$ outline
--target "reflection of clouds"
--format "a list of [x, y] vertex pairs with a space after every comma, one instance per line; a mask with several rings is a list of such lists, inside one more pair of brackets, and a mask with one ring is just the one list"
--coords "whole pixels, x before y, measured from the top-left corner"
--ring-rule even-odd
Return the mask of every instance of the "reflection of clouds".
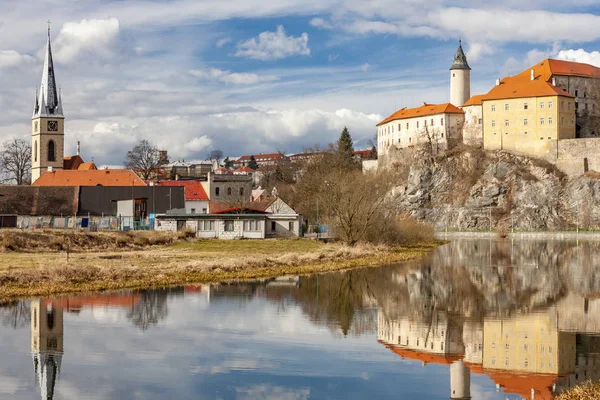
[[275, 363], [261, 360], [246, 359], [248, 360], [231, 360], [225, 361], [217, 365], [211, 365], [195, 366], [191, 367], [190, 372], [191, 375], [200, 374], [217, 374], [228, 373], [232, 371], [246, 371], [259, 369], [264, 370], [278, 368], [279, 365]]
[[13, 395], [21, 388], [25, 386], [25, 384], [21, 382], [21, 380], [14, 377], [9, 377], [3, 376], [5, 377], [0, 377], [0, 394], [9, 394]]
[[471, 397], [472, 399], [483, 400], [490, 400], [499, 399], [498, 394], [493, 393], [488, 390], [490, 389], [484, 389], [481, 385], [472, 383], [471, 381]]
[[236, 389], [238, 395], [237, 399], [270, 400], [297, 400], [308, 399], [310, 396], [310, 388], [295, 389], [291, 389], [283, 387], [266, 384], [260, 384], [262, 385], [257, 385], [247, 388], [240, 388]]

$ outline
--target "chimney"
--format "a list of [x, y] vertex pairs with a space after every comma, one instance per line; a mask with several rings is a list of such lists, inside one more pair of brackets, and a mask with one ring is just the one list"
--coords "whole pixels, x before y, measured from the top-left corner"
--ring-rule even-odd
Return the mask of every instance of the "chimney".
[[80, 156], [80, 141], [77, 141], [77, 156]]
[[556, 79], [554, 76], [552, 79], [552, 86], [556, 86]]
[[531, 81], [535, 80], [535, 70], [533, 69], [530, 71], [531, 75]]
[[496, 79], [496, 86], [499, 86], [500, 84], [500, 79]]

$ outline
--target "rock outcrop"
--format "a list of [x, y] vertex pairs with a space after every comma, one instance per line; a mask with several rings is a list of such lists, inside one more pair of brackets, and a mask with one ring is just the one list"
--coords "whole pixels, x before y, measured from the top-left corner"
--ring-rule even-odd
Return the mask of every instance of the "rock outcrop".
[[400, 175], [406, 177], [393, 191], [397, 210], [432, 224], [439, 230], [509, 230], [513, 228], [531, 230], [554, 230], [579, 227], [584, 228], [598, 227], [600, 223], [600, 174], [593, 172], [574, 178], [569, 178], [551, 164], [541, 160], [512, 154], [504, 151], [490, 152], [464, 146], [433, 159], [413, 151], [397, 158], [392, 167], [401, 171]]

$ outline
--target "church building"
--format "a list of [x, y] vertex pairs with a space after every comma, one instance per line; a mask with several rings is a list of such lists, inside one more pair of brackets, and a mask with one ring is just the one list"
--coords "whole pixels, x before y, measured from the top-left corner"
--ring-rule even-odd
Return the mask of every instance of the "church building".
[[32, 179], [32, 184], [45, 173], [49, 171], [76, 170], [97, 170], [94, 163], [85, 163], [79, 154], [79, 143], [77, 156], [64, 157], [65, 149], [65, 117], [63, 111], [61, 92], [57, 85], [51, 47], [50, 29], [48, 34], [40, 88], [36, 92], [32, 117], [32, 157], [31, 161]]

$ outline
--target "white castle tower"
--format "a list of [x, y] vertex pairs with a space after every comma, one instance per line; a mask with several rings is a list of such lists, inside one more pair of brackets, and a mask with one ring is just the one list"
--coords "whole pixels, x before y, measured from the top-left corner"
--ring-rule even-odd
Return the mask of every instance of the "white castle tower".
[[461, 41], [459, 39], [459, 46], [455, 55], [453, 64], [450, 69], [451, 76], [450, 77], [450, 103], [458, 107], [462, 106], [470, 99], [470, 75], [471, 69], [468, 64], [465, 54], [463, 50]]
[[49, 28], [40, 88], [36, 95], [32, 117], [32, 158], [31, 162], [32, 172], [32, 183], [36, 181], [42, 174], [50, 169], [63, 169], [64, 155], [64, 119], [61, 94], [57, 87], [53, 63], [50, 39], [50, 30]]
[[34, 367], [35, 378], [40, 388], [42, 400], [52, 400], [54, 396], [54, 389], [60, 373], [63, 351], [63, 310], [59, 307], [54, 307], [45, 300], [31, 300], [31, 349]]
[[451, 392], [450, 399], [466, 400], [471, 399], [470, 390], [470, 370], [465, 366], [463, 360], [453, 362], [450, 368]]

